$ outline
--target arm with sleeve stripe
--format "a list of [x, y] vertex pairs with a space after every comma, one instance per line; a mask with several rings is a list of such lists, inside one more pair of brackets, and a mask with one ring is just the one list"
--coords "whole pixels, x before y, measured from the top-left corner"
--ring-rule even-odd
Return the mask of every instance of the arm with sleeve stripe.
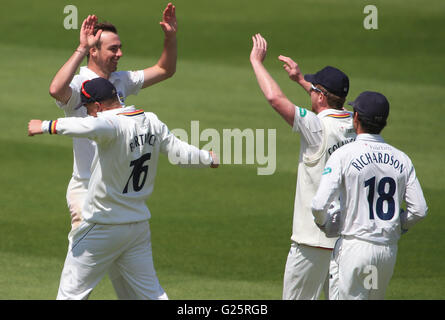
[[115, 137], [116, 133], [116, 127], [111, 119], [91, 117], [84, 118], [72, 117], [60, 118], [56, 120], [44, 121], [42, 123], [42, 133], [67, 135], [72, 137], [83, 138], [88, 138], [92, 140], [100, 142], [101, 141], [109, 140]]

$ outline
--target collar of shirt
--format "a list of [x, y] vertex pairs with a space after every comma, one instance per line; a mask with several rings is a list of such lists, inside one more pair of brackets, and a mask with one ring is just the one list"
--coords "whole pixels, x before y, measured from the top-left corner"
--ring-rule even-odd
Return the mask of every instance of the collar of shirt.
[[82, 66], [81, 68], [80, 66], [79, 74], [88, 78], [92, 78], [91, 79], [99, 77], [97, 74], [86, 66]]
[[332, 115], [335, 117], [336, 116], [345, 116], [347, 117], [352, 116], [352, 113], [349, 111], [345, 109], [344, 110], [332, 109], [326, 109], [317, 114], [317, 115], [320, 119], [327, 116]]
[[379, 142], [383, 143], [385, 142], [381, 135], [377, 134], [374, 134], [362, 133], [358, 135], [357, 134], [356, 141], [364, 141]]
[[[82, 66], [81, 68], [80, 66], [79, 74], [87, 78], [92, 79], [97, 78], [100, 76], [86, 66]], [[115, 73], [114, 72], [110, 74], [109, 81], [114, 82], [112, 81], [119, 79], [114, 79], [115, 75], [114, 75]]]
[[98, 117], [106, 115], [115, 115], [121, 113], [128, 112], [132, 112], [136, 110], [135, 106], [133, 105], [131, 106], [126, 106], [121, 108], [117, 108], [109, 110], [107, 110], [102, 112], [98, 112], [97, 115]]

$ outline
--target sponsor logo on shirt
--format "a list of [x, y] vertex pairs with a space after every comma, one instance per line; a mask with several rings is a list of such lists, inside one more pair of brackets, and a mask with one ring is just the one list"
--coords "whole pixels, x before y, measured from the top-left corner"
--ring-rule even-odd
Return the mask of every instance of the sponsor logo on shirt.
[[303, 108], [299, 108], [299, 111], [300, 117], [305, 117], [307, 113], [307, 110]]
[[323, 171], [322, 175], [324, 175], [328, 174], [332, 172], [332, 169], [330, 167], [326, 167]]

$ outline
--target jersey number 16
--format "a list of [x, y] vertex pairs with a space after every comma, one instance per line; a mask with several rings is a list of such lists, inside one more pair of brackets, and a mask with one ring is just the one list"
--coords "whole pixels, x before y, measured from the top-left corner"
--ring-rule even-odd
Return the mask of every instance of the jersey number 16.
[[[127, 182], [123, 191], [124, 194], [128, 193], [128, 188], [131, 179], [132, 181], [133, 190], [136, 192], [140, 191], [143, 187], [146, 181], [148, 174], [148, 165], [143, 165], [147, 161], [151, 159], [151, 153], [146, 153], [138, 159], [131, 161], [130, 165], [133, 169]], [[141, 174], [143, 174], [142, 181], [141, 178]]]

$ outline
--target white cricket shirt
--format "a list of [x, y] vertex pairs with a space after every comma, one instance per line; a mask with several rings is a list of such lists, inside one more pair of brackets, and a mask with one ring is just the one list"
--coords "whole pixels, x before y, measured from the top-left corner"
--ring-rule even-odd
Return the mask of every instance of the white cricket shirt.
[[320, 179], [327, 160], [335, 151], [343, 145], [354, 141], [356, 135], [353, 129], [352, 118], [352, 113], [345, 110], [328, 109], [317, 114], [304, 108], [296, 107], [293, 130], [300, 133], [300, 148], [294, 207], [293, 224], [291, 240], [297, 243], [317, 247], [327, 248], [330, 249], [334, 247], [336, 239], [327, 237], [314, 222], [311, 209], [311, 201], [315, 194], [318, 188]]
[[[396, 244], [401, 234], [402, 229], [407, 230], [426, 215], [427, 207], [414, 167], [409, 157], [401, 151], [386, 143], [380, 135], [359, 134], [355, 142], [341, 148], [333, 154], [327, 163], [320, 182], [320, 186], [312, 202], [312, 211], [317, 223], [323, 224], [327, 208], [333, 199], [340, 196], [341, 202], [340, 230], [342, 235], [382, 244]], [[406, 201], [406, 211], [400, 215], [401, 202]]]
[[[58, 100], [56, 103], [64, 112], [66, 117], [87, 117], [87, 109], [83, 106], [82, 107], [80, 94], [81, 90], [81, 86], [84, 81], [93, 79], [99, 77], [96, 73], [92, 71], [85, 66], [80, 67], [79, 74], [75, 75], [70, 84], [72, 91], [70, 99], [64, 104]], [[73, 154], [74, 158], [73, 165], [73, 177], [80, 179], [89, 179], [91, 174], [91, 164], [94, 156], [95, 150], [94, 142], [85, 138], [73, 138]], [[108, 80], [116, 87], [118, 95], [123, 105], [125, 98], [129, 95], [137, 95], [143, 84], [144, 80], [144, 74], [142, 69], [138, 71], [123, 71], [113, 72]]]
[[83, 118], [75, 117], [61, 118], [51, 124], [50, 132], [81, 138], [88, 138], [96, 142], [97, 150], [92, 166], [92, 172], [88, 187], [88, 192], [82, 212], [83, 219], [88, 222], [102, 224], [121, 224], [142, 221], [150, 218], [150, 212], [146, 205], [146, 200], [153, 191], [159, 154], [160, 152], [166, 154], [173, 153], [181, 157], [182, 166], [209, 167], [211, 160], [209, 152], [201, 150], [178, 139], [169, 131], [166, 125], [159, 120], [155, 114], [137, 110], [132, 106], [99, 112], [97, 117], [90, 117]]

